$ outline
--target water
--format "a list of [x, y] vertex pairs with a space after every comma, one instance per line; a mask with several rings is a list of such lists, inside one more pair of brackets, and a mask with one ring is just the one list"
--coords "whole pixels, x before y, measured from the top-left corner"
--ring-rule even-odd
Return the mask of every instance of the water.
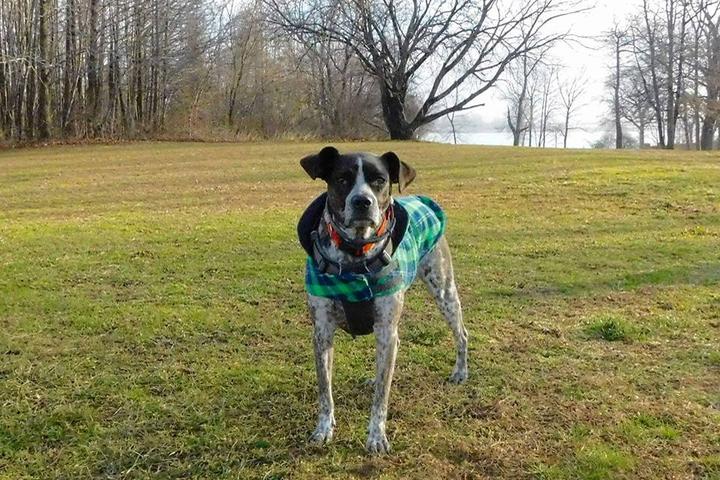
[[[469, 145], [504, 145], [511, 146], [513, 142], [512, 133], [503, 131], [491, 131], [487, 132], [457, 132], [457, 143]], [[602, 134], [578, 130], [570, 132], [568, 139], [568, 148], [591, 148], [592, 145]], [[422, 137], [425, 140], [442, 143], [453, 143], [453, 136], [451, 131], [438, 131], [434, 132], [429, 132]], [[548, 133], [546, 143], [546, 147], [555, 147], [562, 148], [563, 139], [561, 134]]]

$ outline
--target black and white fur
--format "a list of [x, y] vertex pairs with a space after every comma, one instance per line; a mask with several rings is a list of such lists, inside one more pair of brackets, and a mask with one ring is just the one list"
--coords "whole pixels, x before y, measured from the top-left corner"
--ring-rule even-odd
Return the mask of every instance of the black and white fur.
[[[396, 183], [400, 192], [415, 178], [415, 171], [390, 151], [379, 157], [365, 153], [340, 154], [334, 147], [326, 147], [318, 154], [301, 159], [301, 165], [311, 177], [326, 180], [328, 187], [328, 200], [318, 231], [323, 233], [330, 218], [352, 238], [370, 238], [379, 226], [383, 215], [391, 201], [391, 184]], [[389, 394], [399, 342], [398, 325], [404, 302], [404, 291], [393, 295], [374, 298], [375, 320], [373, 330], [376, 340], [376, 375], [366, 448], [372, 454], [384, 454], [391, 450], [386, 434], [386, 424]], [[332, 388], [333, 340], [336, 328], [346, 329], [345, 315], [340, 301], [309, 295], [308, 302], [314, 326], [313, 339], [319, 390], [319, 413], [316, 427], [311, 439], [314, 443], [323, 444], [332, 440], [335, 423]], [[435, 247], [420, 263], [418, 275], [424, 282], [433, 296], [454, 336], [456, 345], [456, 361], [449, 380], [453, 383], [462, 383], [468, 378], [467, 353], [468, 335], [463, 323], [461, 305], [454, 279], [450, 251], [444, 235]], [[327, 249], [335, 261], [352, 262], [358, 258], [331, 245]], [[365, 254], [373, 256], [379, 247], [375, 247]]]

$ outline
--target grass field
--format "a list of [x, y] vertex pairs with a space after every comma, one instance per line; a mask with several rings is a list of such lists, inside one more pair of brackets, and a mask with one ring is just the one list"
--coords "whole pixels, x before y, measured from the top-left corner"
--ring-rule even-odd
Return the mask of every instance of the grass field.
[[297, 216], [324, 185], [306, 178], [297, 159], [322, 147], [312, 144], [257, 145], [144, 143], [113, 146], [59, 147], [0, 152], [0, 479], [173, 478], [305, 479], [336, 478], [720, 479], [720, 154], [541, 150], [446, 146], [416, 143], [338, 145], [344, 150], [395, 151], [419, 171], [410, 192], [433, 195], [450, 214], [448, 232], [471, 340], [471, 379], [462, 387], [445, 383], [454, 359], [452, 339], [427, 293], [418, 284], [408, 293], [388, 426], [394, 454], [376, 459], [366, 456], [363, 449], [372, 390], [363, 382], [373, 374], [373, 339], [337, 336], [334, 379], [337, 426], [334, 442], [324, 450], [307, 445], [316, 410], [316, 386], [303, 288], [303, 255], [294, 234]]

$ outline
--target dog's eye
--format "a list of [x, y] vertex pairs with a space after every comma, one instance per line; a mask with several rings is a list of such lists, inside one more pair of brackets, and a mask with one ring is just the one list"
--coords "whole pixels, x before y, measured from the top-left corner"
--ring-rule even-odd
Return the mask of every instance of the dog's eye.
[[338, 184], [343, 186], [347, 186], [349, 183], [348, 179], [344, 177], [339, 177], [337, 181], [338, 181]]
[[373, 179], [371, 183], [376, 184], [374, 185], [380, 186], [384, 185], [386, 182], [385, 178], [381, 177], [377, 177]]

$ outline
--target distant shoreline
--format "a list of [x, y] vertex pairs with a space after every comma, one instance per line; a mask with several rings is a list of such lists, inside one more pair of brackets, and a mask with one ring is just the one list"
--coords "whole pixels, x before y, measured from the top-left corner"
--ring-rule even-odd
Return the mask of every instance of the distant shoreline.
[[[456, 133], [457, 143], [465, 145], [482, 145], [505, 146], [511, 146], [513, 141], [511, 132], [497, 131], [483, 131], [471, 132], [463, 131]], [[599, 135], [583, 131], [575, 131], [570, 134], [568, 144], [568, 148], [576, 148], [587, 149], [592, 148], [592, 143], [596, 140]], [[452, 144], [453, 143], [453, 135], [451, 130], [443, 130], [429, 132], [423, 135], [423, 140]], [[548, 134], [546, 143], [546, 147], [551, 148], [563, 148], [562, 135]], [[536, 146], [533, 140], [533, 146]]]

